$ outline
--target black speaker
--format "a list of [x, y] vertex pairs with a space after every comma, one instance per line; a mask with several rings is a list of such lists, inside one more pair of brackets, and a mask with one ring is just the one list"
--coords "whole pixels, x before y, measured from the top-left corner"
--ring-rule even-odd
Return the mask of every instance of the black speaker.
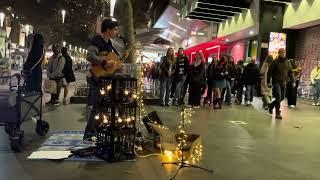
[[148, 124], [148, 122], [155, 123], [155, 122], [160, 125], [164, 125], [163, 124], [158, 115], [156, 111], [153, 111], [151, 112], [146, 116], [142, 118], [142, 120], [147, 129], [150, 134], [151, 132], [152, 134], [153, 130]]

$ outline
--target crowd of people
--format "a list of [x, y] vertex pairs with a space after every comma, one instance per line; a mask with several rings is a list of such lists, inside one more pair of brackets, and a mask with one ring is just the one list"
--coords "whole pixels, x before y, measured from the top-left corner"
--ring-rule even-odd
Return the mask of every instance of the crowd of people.
[[[216, 109], [221, 109], [223, 104], [230, 105], [234, 102], [235, 104], [239, 105], [243, 103], [248, 106], [253, 102], [254, 95], [261, 95], [264, 109], [269, 111], [271, 115], [275, 109], [275, 118], [282, 119], [280, 108], [280, 104], [286, 96], [288, 107], [295, 108], [297, 104], [297, 90], [299, 85], [301, 73], [301, 68], [298, 61], [294, 59], [287, 59], [284, 48], [279, 50], [278, 55], [275, 59], [271, 55], [267, 56], [260, 68], [254, 59], [248, 58], [246, 61], [240, 60], [236, 63], [231, 55], [225, 55], [218, 59], [214, 55], [211, 62], [207, 64], [207, 62], [202, 52], [195, 53], [194, 61], [190, 64], [189, 58], [183, 54], [183, 48], [179, 48], [176, 57], [173, 49], [169, 48], [166, 54], [159, 63], [155, 63], [150, 69], [149, 75], [154, 83], [155, 89], [160, 91], [155, 93], [160, 96], [160, 106], [166, 106], [175, 105], [183, 105], [185, 96], [188, 91], [188, 104], [195, 107], [204, 106], [212, 106]], [[310, 80], [314, 90], [314, 103], [311, 105], [320, 106], [320, 60], [318, 64], [311, 73]]]

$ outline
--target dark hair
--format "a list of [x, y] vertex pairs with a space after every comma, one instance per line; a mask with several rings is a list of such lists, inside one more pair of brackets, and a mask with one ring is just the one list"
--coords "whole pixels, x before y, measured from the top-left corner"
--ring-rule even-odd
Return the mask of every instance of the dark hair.
[[68, 49], [66, 47], [62, 47], [64, 48], [61, 48], [61, 52], [63, 56], [68, 55]]
[[243, 65], [244, 63], [244, 61], [243, 60], [239, 60], [237, 64], [239, 65]]
[[107, 31], [107, 29], [112, 29], [119, 26], [119, 23], [116, 21], [111, 20], [113, 19], [106, 19], [104, 20], [103, 21], [101, 27], [101, 33], [103, 33]]
[[40, 34], [34, 34], [33, 36], [33, 40], [31, 50], [38, 49], [43, 49], [44, 47], [44, 40], [42, 35]]

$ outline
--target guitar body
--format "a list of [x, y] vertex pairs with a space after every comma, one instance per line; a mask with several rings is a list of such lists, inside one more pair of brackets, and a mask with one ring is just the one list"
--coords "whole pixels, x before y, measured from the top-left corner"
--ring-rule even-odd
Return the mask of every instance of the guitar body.
[[[106, 55], [108, 56], [104, 56], [104, 61], [105, 63], [102, 63], [98, 65], [92, 65], [91, 70], [90, 68], [90, 73], [97, 78], [104, 77], [112, 76], [115, 72], [121, 68], [123, 63], [122, 60], [120, 60], [117, 54], [113, 52], [111, 52]], [[104, 64], [104, 66], [102, 65]]]

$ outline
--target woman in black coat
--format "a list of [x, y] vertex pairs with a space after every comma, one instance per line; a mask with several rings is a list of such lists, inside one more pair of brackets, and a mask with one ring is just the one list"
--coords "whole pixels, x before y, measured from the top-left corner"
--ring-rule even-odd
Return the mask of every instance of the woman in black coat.
[[73, 70], [72, 66], [73, 68], [72, 58], [69, 56], [68, 51], [66, 47], [63, 47], [61, 50], [61, 52], [63, 56], [65, 59], [65, 65], [63, 71], [64, 77], [66, 81], [64, 85], [63, 84], [64, 91], [64, 95], [63, 104], [67, 104], [67, 99], [66, 101], [68, 94], [69, 90], [69, 86], [71, 82], [75, 82], [75, 78]]
[[25, 88], [27, 91], [34, 92], [42, 92], [42, 67], [41, 67], [44, 56], [45, 51], [44, 50], [44, 43], [43, 36], [40, 34], [35, 34], [33, 37], [32, 47], [28, 55], [28, 57], [23, 67], [23, 74], [25, 78]]
[[189, 105], [194, 106], [200, 106], [201, 94], [201, 89], [205, 83], [204, 75], [205, 73], [205, 65], [200, 54], [198, 52], [195, 57], [195, 59], [194, 63], [191, 67], [188, 76], [189, 74]]

